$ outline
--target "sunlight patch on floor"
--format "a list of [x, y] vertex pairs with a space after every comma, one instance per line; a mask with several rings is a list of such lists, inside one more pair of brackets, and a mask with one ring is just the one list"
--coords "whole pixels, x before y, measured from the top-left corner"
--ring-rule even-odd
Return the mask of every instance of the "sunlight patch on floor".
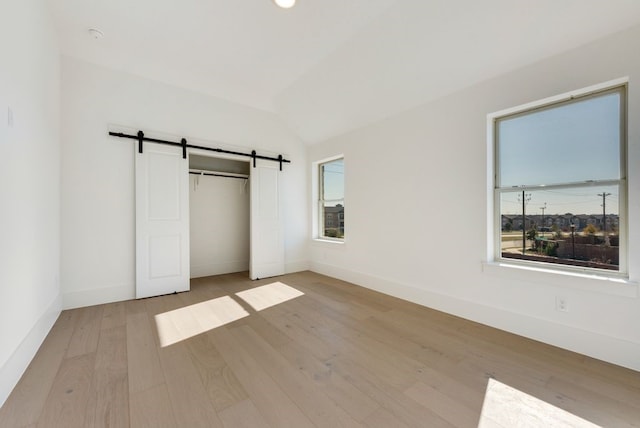
[[[155, 315], [156, 326], [161, 347], [165, 347], [251, 315], [243, 307], [230, 296], [225, 296]], [[280, 282], [275, 282], [270, 284], [249, 289], [235, 294], [257, 311], [274, 306], [304, 295], [301, 291]]]
[[523, 428], [554, 427], [573, 428], [600, 428], [600, 427], [575, 415], [500, 382], [494, 379], [489, 379], [478, 428], [518, 427]]
[[160, 341], [161, 346], [165, 347], [213, 329], [245, 317], [250, 315], [239, 303], [228, 296], [218, 298], [214, 299], [155, 315], [155, 320]]
[[270, 284], [254, 288], [236, 293], [236, 296], [242, 299], [257, 311], [259, 311], [293, 299], [300, 296], [304, 295], [304, 293], [294, 288], [280, 282], [276, 282]]

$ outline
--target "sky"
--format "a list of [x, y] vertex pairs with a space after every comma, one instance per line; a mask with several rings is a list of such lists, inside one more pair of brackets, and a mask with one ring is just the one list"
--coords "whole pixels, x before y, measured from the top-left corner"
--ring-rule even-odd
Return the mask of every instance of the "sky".
[[[602, 215], [603, 210], [602, 205], [603, 200], [602, 193], [609, 193], [605, 199], [605, 206], [606, 214], [619, 214], [619, 198], [617, 186], [594, 186], [581, 188], [532, 191], [525, 191], [525, 198], [528, 202], [525, 207], [527, 215], [544, 214], [541, 208], [545, 206], [544, 215], [550, 215], [571, 213], [575, 215], [580, 214], [595, 214]], [[501, 204], [501, 214], [522, 214], [522, 191], [502, 193]]]
[[323, 164], [324, 170], [324, 200], [338, 200], [340, 201], [327, 203], [326, 206], [335, 206], [337, 202], [344, 206], [344, 159], [339, 159]]
[[546, 205], [545, 214], [602, 214], [602, 193], [610, 193], [605, 200], [606, 214], [619, 213], [619, 186], [599, 186], [587, 181], [618, 180], [622, 175], [620, 158], [621, 92], [608, 92], [599, 95], [521, 115], [510, 116], [497, 121], [498, 154], [499, 176], [497, 186], [516, 191], [502, 194], [502, 214], [522, 214], [521, 186], [544, 186], [574, 183], [582, 183], [585, 187], [548, 190], [530, 190], [526, 191], [527, 212], [531, 214], [542, 214], [541, 207]]

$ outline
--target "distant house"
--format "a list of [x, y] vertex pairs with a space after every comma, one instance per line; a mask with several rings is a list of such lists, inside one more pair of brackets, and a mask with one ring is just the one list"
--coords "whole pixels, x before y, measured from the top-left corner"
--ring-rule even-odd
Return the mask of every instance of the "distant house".
[[339, 232], [339, 236], [344, 234], [344, 205], [338, 204], [334, 207], [324, 207], [324, 226], [325, 230], [333, 229]]
[[[526, 215], [526, 227], [529, 228], [534, 224], [540, 231], [543, 226], [547, 231], [555, 225], [561, 230], [568, 230], [573, 223], [578, 231], [584, 229], [588, 224], [592, 224], [599, 229], [603, 229], [602, 215], [596, 214], [580, 214], [576, 215], [569, 213], [564, 214], [552, 214], [543, 216], [538, 214], [530, 215]], [[514, 230], [522, 230], [522, 215], [512, 214], [514, 215], [501, 215], [501, 226], [503, 231]], [[616, 214], [606, 214], [606, 230], [618, 230], [619, 224], [619, 216]]]

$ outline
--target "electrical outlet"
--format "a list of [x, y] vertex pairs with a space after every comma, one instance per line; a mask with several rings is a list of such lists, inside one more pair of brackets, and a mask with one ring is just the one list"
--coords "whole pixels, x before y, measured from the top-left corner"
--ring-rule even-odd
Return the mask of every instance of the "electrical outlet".
[[569, 311], [568, 300], [566, 297], [561, 297], [557, 296], [556, 299], [556, 310], [564, 312], [568, 312]]

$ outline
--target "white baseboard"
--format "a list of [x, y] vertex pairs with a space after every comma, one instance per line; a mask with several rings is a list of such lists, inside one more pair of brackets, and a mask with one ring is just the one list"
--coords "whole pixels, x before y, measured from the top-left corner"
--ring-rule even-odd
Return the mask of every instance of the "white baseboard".
[[[63, 309], [70, 309], [108, 303], [135, 299], [135, 284], [125, 285], [66, 292], [62, 295]], [[197, 266], [191, 267], [191, 278], [196, 278], [238, 272], [248, 271], [248, 262], [239, 261], [205, 266]], [[309, 261], [297, 261], [293, 262], [288, 262], [285, 266], [285, 273], [291, 273], [308, 270], [309, 266]]]
[[63, 309], [70, 309], [108, 303], [134, 299], [135, 297], [135, 284], [124, 285], [76, 291], [63, 293]]
[[2, 406], [16, 385], [27, 368], [60, 314], [62, 309], [62, 295], [58, 294], [56, 297], [36, 322], [27, 335], [2, 367], [0, 367], [0, 407]]
[[190, 266], [190, 274], [191, 278], [197, 278], [232, 273], [248, 271], [249, 269], [249, 263], [248, 259], [243, 261], [232, 261], [220, 263], [215, 263], [204, 265]]
[[509, 332], [608, 362], [635, 370], [640, 372], [640, 344], [594, 332], [584, 330], [529, 316], [479, 304], [426, 290], [413, 286], [324, 263], [312, 262], [309, 270], [346, 281], [389, 295]]
[[293, 261], [285, 264], [285, 274], [300, 272], [305, 271], [310, 269], [310, 265], [309, 261]]

